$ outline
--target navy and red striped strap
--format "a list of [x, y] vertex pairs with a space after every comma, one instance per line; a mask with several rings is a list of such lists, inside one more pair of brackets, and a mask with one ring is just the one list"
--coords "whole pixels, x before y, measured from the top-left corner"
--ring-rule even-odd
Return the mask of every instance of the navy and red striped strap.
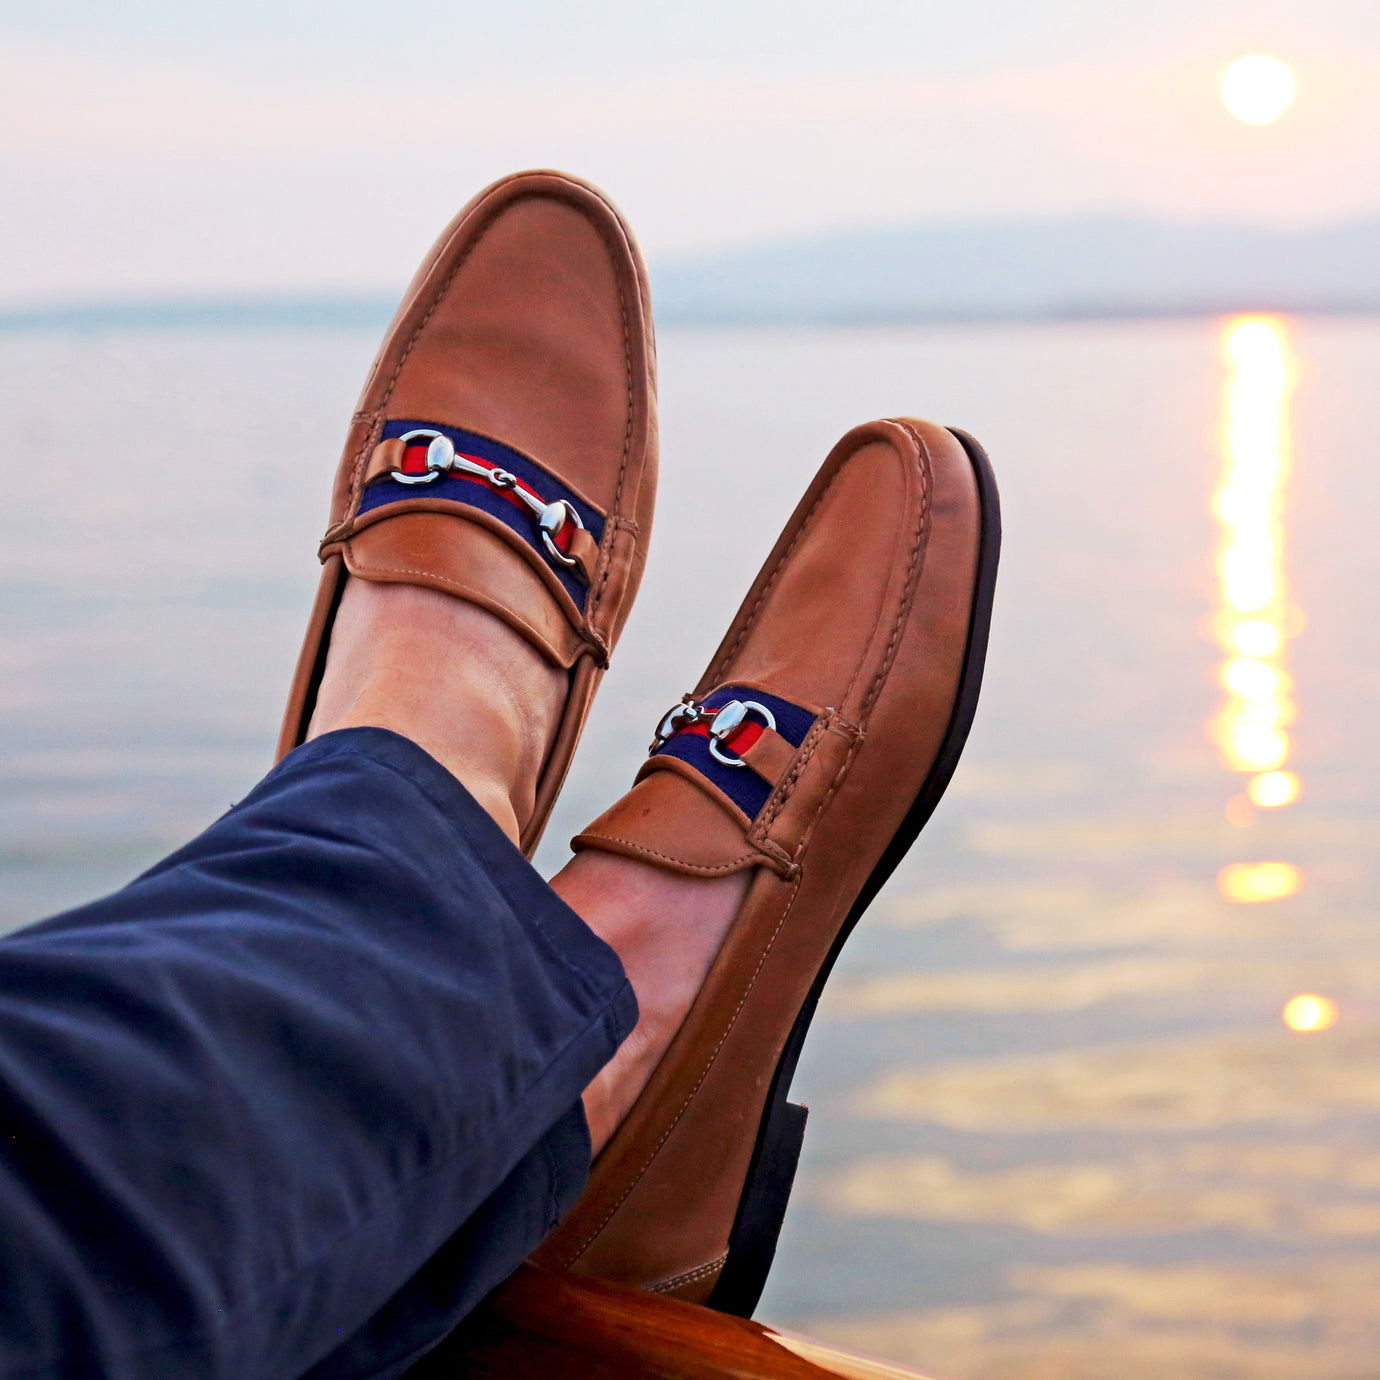
[[[499, 520], [538, 553], [582, 612], [589, 588], [577, 572], [550, 559], [530, 505], [509, 488], [496, 487], [478, 475], [449, 471], [422, 485], [401, 481], [392, 474], [383, 474], [366, 487], [358, 512], [362, 515], [388, 505], [422, 498], [476, 508]], [[384, 426], [381, 441], [393, 440], [415, 431], [448, 437], [457, 455], [511, 475], [518, 486], [545, 505], [564, 501], [578, 516], [584, 528], [597, 545], [602, 539], [605, 516], [571, 491], [560, 480], [530, 458], [494, 439], [453, 427], [418, 420], [390, 420]], [[403, 477], [422, 478], [427, 472], [428, 438], [421, 437], [407, 445], [398, 469]], [[578, 527], [571, 521], [551, 536], [555, 547], [567, 553]]]
[[[667, 736], [654, 747], [653, 756], [671, 756], [694, 768], [732, 800], [750, 820], [758, 817], [776, 784], [765, 779], [745, 763], [734, 766], [726, 765], [711, 752], [710, 720], [715, 712], [734, 701], [759, 704], [769, 711], [775, 722], [775, 732], [798, 749], [816, 721], [816, 713], [761, 690], [729, 685], [718, 688], [698, 704], [703, 713], [695, 722], [673, 726]], [[746, 752], [763, 732], [764, 724], [754, 712], [722, 740], [722, 749], [731, 755]]]

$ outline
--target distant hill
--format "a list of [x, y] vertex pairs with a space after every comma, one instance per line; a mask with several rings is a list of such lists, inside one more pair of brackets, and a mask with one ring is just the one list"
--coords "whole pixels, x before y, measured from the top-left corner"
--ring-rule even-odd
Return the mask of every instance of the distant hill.
[[352, 329], [380, 330], [388, 324], [397, 302], [393, 294], [309, 296], [289, 295], [226, 295], [99, 300], [30, 306], [0, 311], [0, 332], [47, 330], [83, 332], [188, 330], [203, 331], [305, 329], [311, 330]]
[[[1209, 314], [1254, 310], [1294, 312], [1380, 312], [1380, 218], [1291, 235], [1228, 225], [1180, 226], [1108, 217], [1042, 221], [984, 221], [856, 231], [654, 262], [652, 269], [654, 306], [662, 324], [887, 322], [1103, 318]], [[345, 295], [232, 295], [55, 304], [0, 310], [0, 331], [75, 330], [383, 329], [393, 312], [394, 294]]]
[[1091, 218], [1054, 221], [987, 221], [841, 233], [731, 252], [687, 257], [653, 266], [654, 301], [659, 319], [669, 323], [960, 320], [1145, 316], [1253, 310], [1352, 312], [1380, 310], [1380, 219], [1294, 234], [1227, 226], [1174, 226], [1126, 218]]

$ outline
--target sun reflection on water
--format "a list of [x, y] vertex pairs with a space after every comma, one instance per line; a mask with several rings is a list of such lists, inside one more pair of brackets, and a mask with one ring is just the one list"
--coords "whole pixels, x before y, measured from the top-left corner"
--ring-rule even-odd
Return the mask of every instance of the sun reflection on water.
[[[1287, 639], [1299, 620], [1286, 603], [1283, 515], [1284, 489], [1289, 467], [1288, 407], [1295, 371], [1286, 328], [1280, 318], [1242, 315], [1226, 322], [1221, 343], [1230, 370], [1224, 397], [1223, 469], [1211, 506], [1222, 531], [1218, 552], [1219, 604], [1214, 631], [1225, 656], [1219, 672], [1225, 698], [1210, 727], [1225, 764], [1234, 771], [1256, 775], [1280, 773], [1291, 751], [1288, 730], [1295, 716], [1291, 679], [1284, 665]], [[1256, 804], [1288, 804], [1277, 788], [1252, 784], [1247, 793]]]
[[1286, 862], [1268, 861], [1255, 863], [1234, 863], [1222, 868], [1218, 878], [1219, 891], [1226, 899], [1241, 903], [1252, 903], [1280, 899], [1295, 894], [1302, 884], [1303, 878], [1300, 869]]
[[[1223, 656], [1218, 672], [1223, 698], [1208, 727], [1227, 769], [1247, 776], [1244, 790], [1227, 801], [1226, 819], [1238, 828], [1250, 829], [1259, 810], [1278, 810], [1297, 802], [1303, 788], [1297, 773], [1286, 769], [1292, 746], [1289, 730], [1297, 715], [1287, 663], [1288, 639], [1302, 628], [1302, 614], [1289, 604], [1285, 570], [1285, 498], [1290, 466], [1289, 404], [1297, 372], [1286, 325], [1278, 316], [1246, 315], [1227, 320], [1220, 339], [1228, 370], [1223, 400], [1222, 471], [1211, 505], [1220, 533], [1217, 557], [1218, 603], [1213, 629]], [[1299, 891], [1304, 879], [1301, 869], [1286, 861], [1233, 862], [1219, 870], [1218, 889], [1223, 898], [1241, 905], [1281, 900]], [[1322, 1030], [1336, 1021], [1336, 1006], [1326, 998], [1304, 993], [1285, 1005], [1283, 1020], [1292, 1031]]]
[[1298, 776], [1292, 772], [1276, 770], [1259, 774], [1252, 778], [1248, 786], [1248, 794], [1253, 804], [1262, 808], [1276, 808], [1291, 804], [1300, 797], [1301, 785]]
[[1291, 1029], [1301, 1033], [1326, 1030], [1336, 1023], [1338, 1012], [1336, 1004], [1328, 998], [1316, 994], [1307, 993], [1296, 996], [1286, 1003], [1282, 1013], [1285, 1024]]

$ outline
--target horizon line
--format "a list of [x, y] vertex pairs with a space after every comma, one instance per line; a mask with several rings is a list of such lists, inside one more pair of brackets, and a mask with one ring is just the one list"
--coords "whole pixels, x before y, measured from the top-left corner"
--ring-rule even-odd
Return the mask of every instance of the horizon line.
[[[1380, 316], [1380, 297], [1330, 298], [1262, 294], [1250, 297], [1231, 295], [1160, 300], [1130, 298], [1051, 302], [1024, 306], [899, 306], [893, 310], [869, 306], [804, 309], [798, 311], [737, 309], [719, 304], [698, 309], [684, 302], [659, 312], [660, 325], [712, 327], [795, 326], [827, 327], [1159, 320], [1255, 314], [1298, 316]], [[81, 333], [183, 330], [376, 330], [387, 324], [396, 308], [396, 297], [370, 294], [283, 294], [252, 297], [198, 296], [90, 300], [6, 310], [0, 307], [0, 335], [47, 331]]]

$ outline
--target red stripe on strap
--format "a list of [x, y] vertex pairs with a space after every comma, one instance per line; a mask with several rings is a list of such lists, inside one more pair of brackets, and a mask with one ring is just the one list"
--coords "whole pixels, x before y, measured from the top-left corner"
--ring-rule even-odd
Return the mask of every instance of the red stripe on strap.
[[427, 469], [426, 461], [429, 445], [423, 444], [410, 444], [406, 447], [401, 467], [401, 472], [409, 476], [414, 476], [426, 473]]
[[[739, 755], [751, 748], [761, 736], [765, 726], [757, 722], [749, 720], [745, 721], [722, 741], [721, 746], [730, 753]], [[709, 737], [709, 725], [701, 722], [689, 726], [677, 732], [705, 737]]]
[[[418, 476], [427, 473], [428, 443], [409, 444], [405, 449], [401, 472], [409, 476]], [[463, 479], [483, 486], [500, 495], [522, 512], [528, 513], [529, 509], [511, 488], [499, 488], [482, 476], [451, 472], [452, 477]], [[516, 486], [543, 504], [545, 500], [527, 484], [515, 476]], [[490, 468], [487, 463], [478, 457], [463, 455], [463, 458]], [[572, 538], [566, 535], [564, 551]], [[560, 534], [556, 539], [560, 545]]]
[[[500, 487], [494, 485], [482, 476], [460, 473], [453, 476], [483, 485], [502, 497], [525, 515], [531, 516], [531, 510], [514, 491], [514, 486]], [[520, 489], [545, 506], [546, 501], [536, 490], [515, 475], [515, 488]], [[564, 532], [564, 527], [555, 539], [558, 548], [564, 552], [572, 539], [566, 535], [564, 545], [560, 540]], [[479, 465], [488, 463], [476, 456], [463, 455], [462, 458], [470, 460]], [[565, 526], [574, 526], [568, 522]]]
[[746, 721], [724, 739], [723, 746], [734, 754], [740, 755], [752, 747], [761, 736], [764, 730], [764, 725], [755, 721]]

